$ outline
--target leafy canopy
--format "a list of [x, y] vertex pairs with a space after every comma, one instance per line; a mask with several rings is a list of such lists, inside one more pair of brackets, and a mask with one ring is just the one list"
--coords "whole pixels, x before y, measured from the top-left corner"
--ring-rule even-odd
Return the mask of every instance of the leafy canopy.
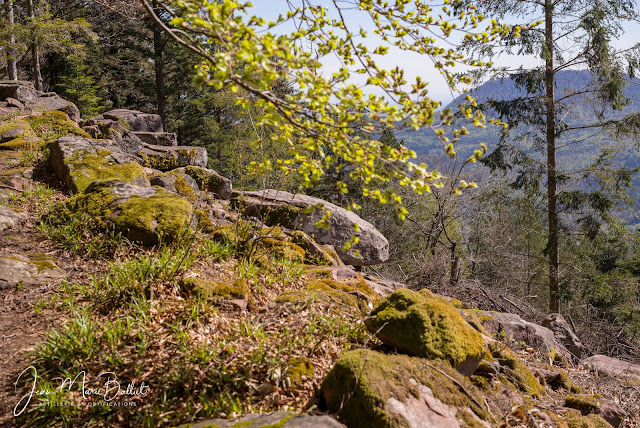
[[[428, 127], [438, 136], [450, 156], [455, 157], [454, 143], [468, 131], [464, 128], [456, 129], [447, 137], [443, 126], [450, 124], [453, 115], [448, 111], [437, 113], [440, 102], [429, 98], [428, 83], [419, 78], [408, 84], [401, 67], [386, 69], [380, 65], [380, 59], [394, 50], [424, 54], [442, 74], [451, 89], [470, 81], [464, 73], [454, 73], [454, 66], [463, 65], [467, 68], [487, 64], [464, 58], [450, 41], [454, 32], [460, 32], [460, 37], [487, 44], [500, 35], [518, 36], [517, 31], [493, 21], [480, 31], [482, 17], [473, 5], [461, 6], [459, 1], [446, 0], [436, 15], [429, 2], [401, 0], [388, 2], [369, 0], [332, 1], [330, 7], [303, 0], [298, 8], [289, 0], [289, 9], [272, 22], [251, 14], [251, 4], [226, 0], [158, 0], [152, 5], [146, 0], [141, 0], [150, 15], [180, 44], [198, 54], [204, 61], [197, 68], [197, 82], [221, 89], [225, 87], [238, 92], [237, 104], [247, 107], [252, 103], [261, 111], [255, 125], [278, 130], [265, 137], [288, 148], [289, 157], [272, 162], [268, 160], [253, 165], [257, 174], [276, 167], [287, 173], [298, 173], [305, 186], [312, 186], [332, 167], [347, 168], [351, 178], [361, 182], [363, 195], [380, 201], [397, 204], [400, 217], [405, 215], [401, 198], [385, 184], [393, 179], [421, 194], [440, 184], [441, 174], [413, 161], [415, 153], [405, 147], [391, 147], [378, 140], [385, 130]], [[351, 27], [344, 15], [358, 9], [372, 25], [370, 31], [362, 27]], [[484, 127], [487, 122], [503, 124], [463, 106], [464, 115], [476, 126]], [[323, 58], [338, 57], [341, 67], [331, 74], [321, 71]], [[159, 6], [173, 16], [167, 27], [154, 13]], [[283, 80], [290, 82], [295, 91], [285, 94], [273, 90]], [[487, 149], [483, 146], [467, 162], [475, 162]], [[337, 182], [339, 192], [348, 192], [345, 183]], [[473, 183], [461, 182], [459, 188], [474, 187]], [[474, 105], [473, 98], [467, 97], [468, 104]]]

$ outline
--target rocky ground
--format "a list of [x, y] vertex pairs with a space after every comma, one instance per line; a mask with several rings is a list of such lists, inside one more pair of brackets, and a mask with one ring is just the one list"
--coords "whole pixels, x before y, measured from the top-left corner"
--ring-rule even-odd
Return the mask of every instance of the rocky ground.
[[0, 82], [0, 161], [0, 426], [190, 426], [406, 427], [629, 427], [640, 426], [640, 366], [604, 356], [587, 356], [568, 324], [556, 313], [539, 326], [512, 315], [465, 308], [459, 301], [423, 290], [418, 292], [367, 273], [366, 265], [383, 263], [388, 257], [388, 242], [374, 227], [353, 213], [315, 198], [275, 191], [245, 192], [234, 190], [230, 181], [208, 168], [204, 149], [178, 146], [176, 135], [163, 132], [159, 116], [119, 109], [82, 122], [73, 104], [35, 90], [27, 83]]

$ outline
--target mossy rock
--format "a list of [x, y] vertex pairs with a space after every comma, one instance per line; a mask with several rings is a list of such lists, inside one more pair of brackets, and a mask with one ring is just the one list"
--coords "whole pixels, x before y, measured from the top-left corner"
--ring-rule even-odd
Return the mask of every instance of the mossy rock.
[[[58, 224], [66, 222], [73, 216], [87, 215], [97, 229], [112, 229], [123, 234], [129, 240], [139, 242], [145, 245], [155, 245], [161, 241], [166, 242], [172, 242], [179, 237], [183, 228], [193, 225], [195, 221], [194, 209], [188, 201], [176, 194], [157, 187], [150, 188], [117, 181], [109, 182], [96, 182], [84, 193], [78, 194], [63, 202], [55, 205], [51, 212], [45, 216], [43, 220]], [[142, 193], [142, 197], [134, 192]]]
[[249, 293], [249, 288], [246, 282], [242, 280], [237, 280], [230, 284], [225, 282], [210, 280], [204, 280], [196, 278], [184, 278], [179, 281], [179, 286], [188, 294], [202, 298], [206, 300], [215, 302], [224, 299], [241, 299], [246, 297]]
[[572, 408], [580, 411], [584, 415], [592, 413], [600, 413], [600, 404], [601, 400], [599, 395], [577, 394], [570, 394], [565, 397], [565, 407]]
[[[454, 370], [447, 363], [402, 355], [389, 355], [366, 349], [345, 352], [336, 362], [322, 383], [320, 394], [320, 407], [343, 418], [349, 427], [413, 427], [403, 414], [402, 408], [413, 410], [424, 426], [451, 426], [457, 424], [462, 427], [482, 426], [489, 416], [481, 392], [467, 379]], [[430, 405], [426, 406], [423, 401], [429, 399]], [[429, 409], [436, 406], [439, 408], [434, 412]]]
[[528, 368], [514, 352], [505, 345], [499, 342], [493, 342], [489, 344], [490, 356], [499, 363], [505, 375], [505, 379], [523, 392], [534, 397], [538, 397], [542, 395], [544, 388]]
[[189, 184], [186, 179], [184, 175], [178, 172], [170, 171], [166, 173], [174, 177], [175, 177], [175, 186], [176, 192], [190, 201], [194, 202], [198, 199], [196, 194], [193, 189]]
[[259, 244], [267, 253], [267, 255], [277, 259], [282, 259], [289, 260], [301, 263], [304, 262], [306, 255], [305, 251], [299, 246], [293, 243], [278, 239], [268, 237], [260, 239]]
[[44, 145], [44, 143], [40, 138], [17, 138], [7, 142], [0, 144], [0, 150], [23, 151], [38, 151], [42, 149]]
[[76, 136], [86, 138], [92, 138], [88, 133], [80, 128], [77, 123], [70, 119], [65, 112], [57, 111], [46, 111], [41, 114], [36, 114], [29, 116], [25, 119], [30, 125], [37, 135], [41, 136], [50, 140], [71, 136]]
[[306, 252], [305, 263], [321, 266], [337, 266], [340, 260], [335, 251], [331, 252], [329, 247], [317, 244], [309, 235], [302, 231], [296, 230], [287, 232], [287, 234], [290, 238], [292, 242], [301, 247]]
[[288, 367], [285, 373], [285, 376], [288, 377], [292, 385], [296, 386], [301, 384], [303, 376], [309, 377], [315, 375], [315, 369], [310, 359], [305, 357], [293, 357], [287, 362]]
[[192, 177], [197, 183], [200, 190], [217, 194], [221, 199], [229, 199], [232, 193], [232, 185], [230, 180], [220, 175], [215, 171], [195, 166], [186, 166], [185, 168], [181, 168], [180, 171]]
[[6, 142], [18, 138], [33, 138], [37, 136], [36, 134], [28, 122], [23, 119], [12, 119], [11, 121], [7, 122], [0, 123], [0, 142]]
[[395, 291], [381, 302], [372, 312], [365, 322], [370, 331], [387, 345], [414, 356], [448, 361], [462, 373], [469, 375], [473, 374], [486, 352], [483, 338], [479, 333], [466, 323], [454, 306], [428, 292], [420, 293], [407, 289], [400, 289]]
[[109, 149], [101, 146], [94, 140], [70, 139], [61, 139], [51, 144], [50, 162], [59, 179], [61, 179], [72, 193], [84, 192], [89, 185], [96, 181], [102, 181], [117, 180], [125, 182], [132, 182], [145, 185], [149, 184], [146, 172], [142, 166], [132, 160], [126, 163], [117, 162]]
[[569, 428], [613, 428], [612, 425], [607, 422], [598, 415], [594, 414], [590, 414], [586, 416], [581, 416], [572, 414], [566, 417], [566, 422]]

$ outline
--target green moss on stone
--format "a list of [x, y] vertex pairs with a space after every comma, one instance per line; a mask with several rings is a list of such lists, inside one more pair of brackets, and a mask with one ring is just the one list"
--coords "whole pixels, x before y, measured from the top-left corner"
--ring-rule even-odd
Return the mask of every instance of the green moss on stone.
[[37, 151], [41, 150], [44, 145], [43, 141], [37, 138], [17, 138], [10, 141], [0, 144], [0, 150], [25, 151]]
[[152, 153], [143, 152], [141, 155], [143, 162], [144, 166], [164, 171], [172, 170], [180, 167], [177, 156], [174, 152], [158, 153]]
[[612, 425], [607, 422], [598, 415], [594, 414], [590, 414], [586, 416], [580, 416], [571, 414], [567, 417], [566, 421], [569, 428], [612, 428]]
[[179, 236], [182, 228], [191, 224], [193, 217], [193, 208], [191, 204], [180, 196], [155, 186], [156, 194], [148, 198], [133, 196], [127, 201], [116, 207], [114, 196], [108, 186], [100, 187], [89, 193], [76, 195], [64, 202], [55, 205], [51, 212], [45, 216], [45, 220], [57, 224], [65, 223], [74, 216], [85, 215], [91, 219], [93, 226], [99, 229], [113, 229], [121, 233], [130, 240], [140, 242], [144, 245], [154, 245], [159, 243], [159, 235], [166, 242], [171, 242]]
[[292, 385], [299, 385], [302, 381], [302, 376], [306, 376], [309, 377], [315, 375], [315, 369], [310, 359], [303, 357], [293, 357], [288, 362], [288, 368], [286, 372], [286, 376], [290, 379]]
[[124, 230], [129, 239], [141, 242], [145, 245], [153, 245], [159, 243], [160, 236], [168, 243], [178, 237], [182, 228], [190, 226], [195, 219], [193, 207], [186, 199], [156, 186], [156, 194], [148, 198], [143, 198], [135, 195], [118, 207], [118, 213], [113, 222], [117, 230]]
[[177, 193], [189, 200], [189, 201], [194, 202], [198, 199], [193, 189], [189, 185], [187, 181], [183, 175], [179, 173], [173, 171], [169, 171], [168, 174], [175, 177], [175, 186]]
[[492, 357], [505, 369], [506, 379], [512, 383], [522, 391], [534, 397], [539, 397], [543, 393], [544, 389], [525, 364], [518, 358], [516, 354], [505, 345], [498, 342], [493, 342], [489, 344], [489, 350]]
[[584, 415], [592, 413], [599, 413], [599, 395], [590, 395], [582, 394], [580, 395], [570, 394], [565, 397], [565, 407], [573, 408], [579, 410]]
[[195, 166], [188, 166], [184, 168], [184, 172], [195, 180], [201, 190], [216, 193], [219, 189], [221, 178], [215, 174], [213, 174], [199, 167]]
[[440, 359], [450, 361], [454, 367], [459, 365], [471, 359], [479, 361], [485, 353], [484, 341], [481, 335], [466, 323], [453, 305], [434, 296], [430, 293], [420, 293], [406, 289], [398, 289], [386, 298], [372, 311], [371, 316], [367, 321], [367, 327], [387, 344], [411, 355], [433, 359]]
[[179, 287], [189, 294], [200, 297], [206, 300], [215, 301], [222, 299], [241, 299], [248, 295], [249, 289], [247, 283], [242, 280], [238, 280], [231, 284], [219, 281], [208, 280], [204, 280], [196, 278], [184, 278], [179, 281]]
[[146, 177], [146, 173], [142, 167], [137, 163], [133, 161], [125, 164], [119, 164], [109, 157], [110, 151], [104, 150], [100, 153], [90, 150], [78, 150], [70, 158], [65, 158], [64, 163], [69, 166], [71, 180], [67, 184], [73, 193], [83, 192], [92, 182], [97, 181], [118, 180], [129, 182]]
[[39, 273], [43, 272], [43, 271], [56, 269], [57, 267], [54, 260], [49, 256], [42, 253], [29, 253], [27, 255], [31, 264], [35, 265], [37, 268]]
[[447, 364], [404, 355], [387, 355], [367, 349], [345, 352], [337, 361], [322, 383], [321, 392], [321, 407], [344, 418], [349, 427], [409, 427], [409, 422], [401, 416], [385, 410], [385, 404], [392, 397], [404, 403], [408, 398], [417, 397], [420, 393], [417, 385], [421, 384], [431, 389], [435, 397], [445, 404], [474, 412], [480, 419], [485, 420], [489, 417], [487, 410], [483, 405], [482, 393], [468, 380], [452, 369]]
[[27, 121], [38, 135], [48, 136], [50, 138], [59, 138], [69, 136], [76, 136], [86, 138], [91, 138], [89, 134], [80, 128], [75, 122], [71, 120], [67, 114], [61, 111], [46, 111], [41, 114], [35, 114], [26, 118]]
[[260, 245], [267, 251], [269, 255], [274, 257], [277, 259], [281, 259], [290, 260], [302, 263], [305, 259], [306, 253], [301, 247], [293, 243], [278, 239], [272, 238], [264, 238], [260, 240]]

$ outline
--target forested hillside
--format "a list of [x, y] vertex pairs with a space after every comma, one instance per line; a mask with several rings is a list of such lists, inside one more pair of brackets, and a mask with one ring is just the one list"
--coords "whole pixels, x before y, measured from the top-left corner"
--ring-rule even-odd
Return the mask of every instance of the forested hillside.
[[[0, 427], [430, 427], [625, 428], [640, 426], [640, 238], [634, 198], [639, 193], [640, 80], [635, 77], [640, 47], [620, 48], [617, 39], [629, 23], [640, 21], [636, 2], [571, 0], [523, 2], [517, 0], [430, 2], [348, 0], [336, 2], [287, 0], [256, 4], [217, 0], [0, 0]], [[444, 108], [429, 90], [436, 83], [457, 94], [464, 87], [477, 87]], [[409, 65], [417, 56], [426, 65], [417, 75]]]

